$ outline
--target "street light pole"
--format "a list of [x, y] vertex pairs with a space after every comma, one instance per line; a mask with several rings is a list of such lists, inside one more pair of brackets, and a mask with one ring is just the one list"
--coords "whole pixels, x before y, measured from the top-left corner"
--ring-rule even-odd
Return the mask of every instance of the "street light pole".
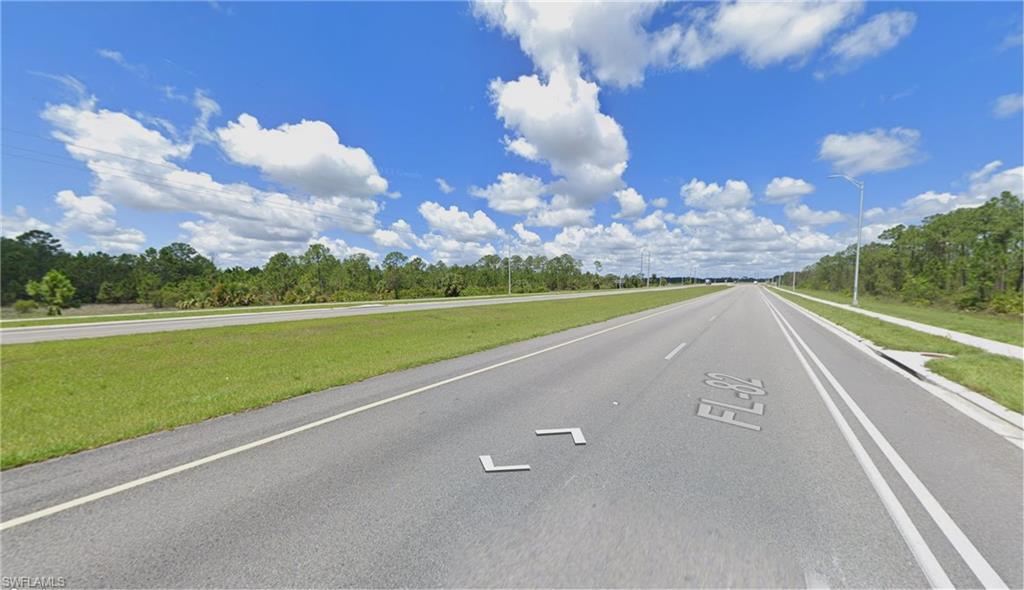
[[852, 302], [852, 306], [859, 306], [858, 294], [859, 288], [859, 274], [860, 254], [862, 238], [863, 209], [864, 197], [864, 182], [846, 175], [838, 174], [828, 176], [831, 178], [843, 178], [855, 186], [859, 189], [859, 208], [858, 221], [857, 242], [855, 258], [855, 271]]
[[507, 244], [507, 255], [508, 277], [508, 294], [511, 295], [512, 293], [512, 280], [511, 257], [511, 245], [509, 241]]

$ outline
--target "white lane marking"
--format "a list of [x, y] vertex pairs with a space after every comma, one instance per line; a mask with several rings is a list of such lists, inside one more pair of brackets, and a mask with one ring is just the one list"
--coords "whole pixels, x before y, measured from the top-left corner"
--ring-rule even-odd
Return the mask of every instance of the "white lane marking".
[[848, 393], [784, 317], [780, 318], [792, 332], [794, 337], [852, 413], [932, 518], [984, 587], [988, 589], [1007, 589], [1006, 584], [935, 498]]
[[830, 588], [827, 579], [823, 576], [812, 570], [805, 570], [804, 573], [805, 585], [808, 590], [829, 590]]
[[483, 466], [484, 472], [500, 472], [523, 471], [531, 470], [529, 465], [519, 465], [495, 466], [490, 455], [483, 455], [478, 457]]
[[682, 348], [686, 346], [687, 342], [682, 342], [672, 350], [669, 354], [664, 357], [664, 360], [671, 360], [676, 354], [682, 350]]
[[580, 428], [564, 428], [560, 429], [548, 429], [536, 430], [535, 434], [539, 436], [563, 434], [571, 434], [573, 441], [575, 445], [585, 445], [586, 441]]
[[[483, 373], [573, 344], [640, 322], [677, 310], [703, 299], [698, 297], [663, 310], [529, 353], [380, 400], [273, 435], [137, 479], [21, 516], [0, 523], [0, 531], [4, 530], [76, 507], [234, 455], [359, 413]], [[729, 293], [728, 289], [716, 293]]]
[[876, 362], [903, 378], [920, 387], [1017, 447], [1024, 450], [1024, 444], [1022, 426], [1010, 417], [1013, 413], [989, 399], [968, 390], [970, 397], [957, 392], [952, 392], [930, 382], [919, 379], [882, 358], [857, 335], [844, 328], [827, 320], [792, 302], [780, 297], [781, 302], [838, 336]]
[[712, 316], [711, 317], [711, 318], [707, 321], [712, 322], [717, 318], [717, 314]]
[[900, 502], [879, 471], [830, 396], [787, 330], [780, 315], [762, 293], [762, 298], [826, 407], [841, 433], [904, 539], [929, 582], [932, 588], [953, 588], [953, 584]]

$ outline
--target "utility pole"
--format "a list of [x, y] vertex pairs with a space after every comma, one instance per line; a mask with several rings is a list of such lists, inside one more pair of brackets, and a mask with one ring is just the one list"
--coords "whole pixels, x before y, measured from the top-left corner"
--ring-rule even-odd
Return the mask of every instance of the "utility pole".
[[855, 260], [855, 270], [852, 303], [853, 306], [859, 306], [858, 296], [859, 286], [859, 268], [862, 237], [863, 209], [864, 195], [864, 182], [846, 175], [838, 174], [828, 176], [831, 178], [843, 178], [855, 186], [859, 189], [859, 208], [858, 223], [857, 242]]
[[795, 269], [793, 272], [792, 270], [792, 288], [791, 290], [795, 292], [796, 273]]
[[508, 294], [511, 295], [512, 293], [512, 278], [511, 255], [511, 246], [510, 242], [506, 242], [507, 250], [508, 281]]

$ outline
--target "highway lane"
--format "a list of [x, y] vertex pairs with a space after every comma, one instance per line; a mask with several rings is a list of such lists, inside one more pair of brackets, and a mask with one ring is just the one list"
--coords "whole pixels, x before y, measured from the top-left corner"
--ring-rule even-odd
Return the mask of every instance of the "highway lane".
[[[1021, 451], [756, 287], [740, 287], [684, 303], [298, 398], [266, 408], [2, 473], [0, 503], [3, 521], [427, 385], [480, 371], [467, 377], [107, 497], [0, 532], [3, 576], [64, 576], [71, 586], [169, 587], [216, 586], [620, 586], [925, 587], [931, 581], [920, 557], [931, 553], [942, 574], [958, 587], [978, 587], [980, 564], [969, 562], [934, 519], [934, 508], [906, 483], [813, 360], [798, 354], [789, 343], [799, 335], [997, 575], [1010, 588], [1022, 585]], [[814, 374], [908, 521], [899, 527], [803, 365]], [[726, 406], [764, 407], [760, 415], [736, 411], [744, 427], [699, 416], [703, 398], [718, 417]], [[478, 456], [490, 454], [497, 465], [530, 464], [529, 472], [484, 473]], [[587, 444], [575, 446], [568, 435], [537, 437], [535, 429], [581, 427]], [[764, 387], [745, 388], [735, 378], [760, 380]]]
[[[29, 326], [0, 329], [0, 344], [16, 344], [47, 341], [103, 337], [120, 335], [290, 321], [436, 309], [584, 298], [600, 296], [620, 296], [651, 291], [641, 289], [618, 289], [579, 293], [567, 293], [485, 298], [434, 300], [422, 302], [368, 304], [336, 308], [292, 309], [201, 316], [90, 322], [86, 323], [42, 326]], [[682, 289], [691, 286], [668, 286], [659, 289]]]

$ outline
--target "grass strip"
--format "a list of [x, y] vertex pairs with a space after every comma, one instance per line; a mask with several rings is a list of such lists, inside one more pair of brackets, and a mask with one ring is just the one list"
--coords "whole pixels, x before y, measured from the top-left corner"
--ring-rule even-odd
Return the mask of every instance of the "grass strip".
[[1024, 407], [1024, 361], [985, 352], [977, 348], [958, 343], [947, 338], [924, 333], [850, 311], [811, 301], [784, 291], [774, 290], [775, 293], [869, 340], [878, 346], [892, 350], [920, 352], [934, 352], [953, 355], [951, 359], [935, 359], [927, 362], [926, 367], [934, 372], [992, 399], [1010, 409], [1020, 413]]
[[[9, 308], [2, 308], [0, 319], [0, 329], [103, 322], [156, 319], [168, 319], [249, 313], [292, 311], [341, 308], [365, 305], [396, 305], [442, 301], [471, 301], [477, 299], [496, 299], [501, 298], [569, 294], [595, 293], [600, 290], [589, 289], [585, 290], [559, 291], [467, 296], [454, 298], [438, 297], [414, 298], [391, 300], [373, 300], [311, 304], [288, 304], [184, 310], [173, 310], [89, 315], [89, 314], [51, 317], [41, 316], [30, 318], [20, 318]], [[632, 294], [638, 292], [634, 289], [627, 289], [613, 294]], [[609, 290], [604, 290], [604, 294], [612, 294]]]
[[0, 468], [9, 468], [235, 412], [264, 406], [284, 399], [401, 370], [682, 301], [719, 291], [728, 287], [699, 287], [681, 290], [654, 291], [623, 297], [600, 297], [310, 320], [101, 338], [0, 346], [0, 409], [3, 419], [0, 431]]
[[[870, 296], [861, 296], [859, 300], [860, 308], [947, 329], [1024, 347], [1024, 317], [1019, 314], [1000, 314], [982, 311], [967, 311], [937, 305], [929, 306], [918, 305]], [[797, 292], [842, 304], [850, 304], [850, 296], [845, 293], [804, 289], [799, 288]]]

